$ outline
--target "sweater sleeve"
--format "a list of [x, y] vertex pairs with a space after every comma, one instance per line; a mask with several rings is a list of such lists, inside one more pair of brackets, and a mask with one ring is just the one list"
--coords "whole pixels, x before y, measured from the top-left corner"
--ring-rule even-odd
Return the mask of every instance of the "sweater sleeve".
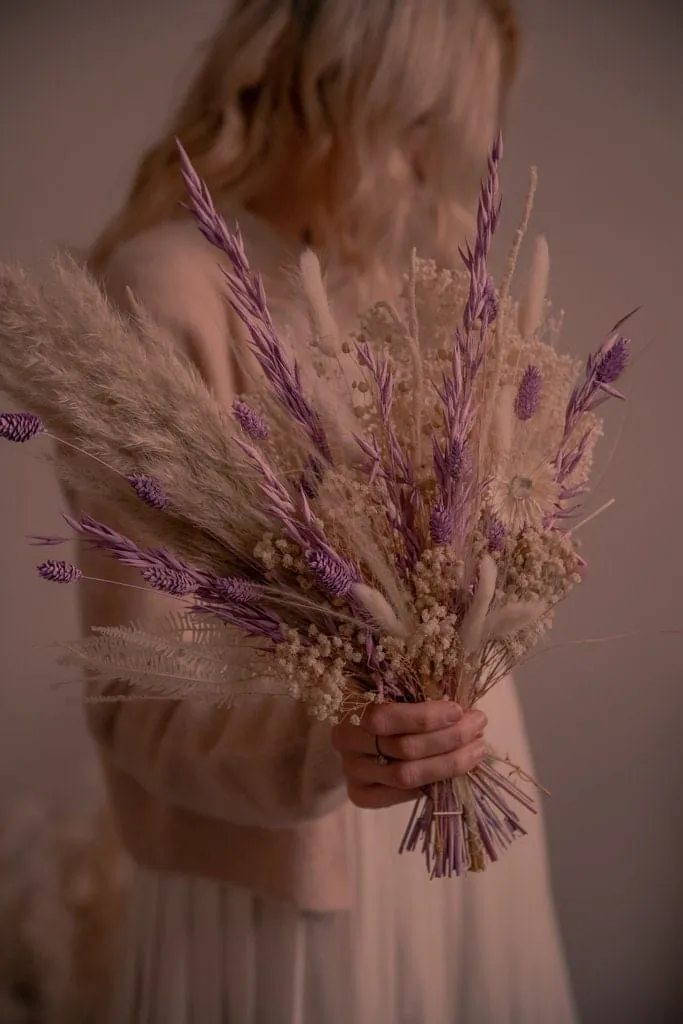
[[[329, 814], [344, 801], [345, 789], [339, 760], [330, 743], [329, 725], [312, 720], [304, 707], [285, 696], [246, 697], [240, 706], [221, 709], [186, 700], [124, 700], [87, 703], [88, 724], [105, 757], [166, 803], [236, 824], [272, 828], [288, 827]], [[233, 391], [230, 367], [228, 312], [213, 258], [200, 249], [185, 251], [138, 239], [116, 253], [105, 276], [104, 286], [113, 302], [125, 307], [128, 288], [173, 335], [198, 366], [221, 401], [230, 402]], [[177, 600], [158, 594], [82, 581], [80, 611], [84, 630], [96, 625], [121, 625], [136, 621], [150, 624], [178, 606]], [[80, 566], [90, 578], [137, 582], [135, 574], [106, 556], [81, 548]], [[115, 527], [105, 505], [87, 511]]]

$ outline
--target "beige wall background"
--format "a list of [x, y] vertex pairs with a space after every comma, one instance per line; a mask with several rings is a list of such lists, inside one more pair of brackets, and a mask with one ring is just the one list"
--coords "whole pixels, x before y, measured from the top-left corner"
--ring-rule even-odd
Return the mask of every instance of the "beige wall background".
[[[638, 352], [628, 382], [628, 409], [611, 419], [610, 438], [620, 437], [614, 456], [608, 443], [591, 508], [614, 496], [618, 504], [582, 532], [591, 568], [588, 581], [559, 617], [555, 642], [634, 632], [622, 641], [564, 646], [538, 657], [519, 679], [540, 776], [553, 793], [547, 809], [556, 893], [578, 996], [585, 1024], [666, 1024], [683, 1018], [683, 884], [683, 771], [680, 758], [683, 715], [683, 637], [659, 635], [659, 630], [683, 628], [681, 570], [683, 341], [680, 320], [683, 152], [682, 7], [653, 0], [519, 0], [525, 43], [523, 74], [507, 138], [503, 180], [506, 210], [501, 243], [511, 236], [523, 200], [529, 163], [537, 163], [541, 176], [534, 224], [550, 238], [553, 299], [566, 310], [565, 347], [583, 356], [629, 308], [645, 304], [632, 326]], [[193, 66], [197, 47], [221, 12], [221, 0], [5, 0], [0, 9], [0, 256], [37, 268], [56, 243], [86, 244], [120, 198], [141, 147], [150, 139]], [[52, 643], [76, 629], [70, 594], [34, 580], [35, 552], [21, 539], [29, 533], [58, 531], [59, 501], [48, 469], [25, 451], [0, 447], [0, 813], [23, 794], [34, 792], [56, 807], [83, 807], [98, 793], [98, 777], [81, 725], [77, 685], [54, 668]]]

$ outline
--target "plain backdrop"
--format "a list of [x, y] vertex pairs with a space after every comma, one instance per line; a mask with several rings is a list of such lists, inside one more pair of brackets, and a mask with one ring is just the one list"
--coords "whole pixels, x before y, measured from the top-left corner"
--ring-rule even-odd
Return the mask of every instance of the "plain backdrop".
[[[621, 640], [560, 646], [539, 656], [519, 677], [540, 777], [553, 793], [547, 809], [556, 894], [583, 1021], [587, 1024], [664, 1024], [683, 1019], [683, 822], [682, 808], [683, 637], [659, 632], [683, 628], [681, 600], [682, 426], [681, 255], [682, 213], [683, 19], [679, 5], [648, 0], [523, 0], [518, 4], [524, 39], [523, 68], [509, 128], [502, 177], [506, 204], [499, 254], [512, 234], [524, 199], [529, 163], [539, 166], [540, 180], [534, 225], [550, 239], [552, 297], [566, 312], [563, 346], [583, 357], [619, 317], [641, 302], [644, 307], [630, 325], [637, 352], [627, 384], [628, 408], [612, 416], [590, 509], [614, 497], [617, 505], [582, 531], [590, 578], [559, 615], [555, 643], [627, 633]], [[20, 259], [34, 270], [58, 242], [85, 246], [121, 199], [140, 149], [151, 140], [194, 67], [199, 46], [221, 13], [221, 0], [4, 0], [0, 9], [0, 259]], [[0, 813], [25, 794], [36, 793], [55, 807], [79, 808], [97, 795], [97, 772], [83, 731], [76, 684], [55, 670], [53, 643], [77, 629], [70, 595], [35, 580], [36, 551], [23, 540], [27, 534], [59, 531], [59, 500], [48, 469], [23, 450], [0, 448], [0, 702]]]

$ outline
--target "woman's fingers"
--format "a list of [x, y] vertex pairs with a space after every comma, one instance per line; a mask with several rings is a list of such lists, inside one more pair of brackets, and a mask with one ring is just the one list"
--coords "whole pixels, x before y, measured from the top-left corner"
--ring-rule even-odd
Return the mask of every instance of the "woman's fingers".
[[347, 780], [355, 784], [368, 785], [380, 785], [401, 791], [418, 790], [425, 786], [457, 776], [465, 775], [475, 767], [486, 753], [486, 742], [481, 739], [473, 739], [472, 742], [443, 754], [418, 760], [405, 761], [397, 760], [385, 765], [380, 763], [376, 758], [353, 755], [342, 756], [343, 764]]
[[471, 710], [462, 715], [458, 724], [428, 732], [418, 732], [399, 735], [376, 735], [356, 726], [350, 726], [343, 732], [340, 744], [340, 736], [334, 739], [335, 745], [342, 754], [352, 753], [376, 756], [379, 742], [379, 748], [385, 757], [404, 761], [419, 760], [447, 753], [469, 743], [481, 733], [487, 724], [487, 719], [483, 712], [476, 710]]
[[370, 705], [361, 719], [360, 728], [379, 737], [431, 732], [445, 728], [460, 721], [464, 713], [462, 708], [456, 702], [440, 700], [415, 703], [403, 703], [389, 702], [382, 704]]

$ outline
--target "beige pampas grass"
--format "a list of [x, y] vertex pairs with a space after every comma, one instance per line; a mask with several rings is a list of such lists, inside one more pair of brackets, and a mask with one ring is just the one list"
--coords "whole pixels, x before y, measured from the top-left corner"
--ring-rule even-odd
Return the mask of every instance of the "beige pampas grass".
[[[193, 547], [192, 555], [234, 571], [252, 563], [253, 544], [262, 531], [256, 511], [257, 481], [233, 439], [235, 429], [231, 418], [213, 398], [199, 374], [177, 348], [177, 344], [138, 307], [133, 316], [125, 317], [114, 311], [90, 276], [68, 257], [56, 257], [47, 281], [38, 285], [18, 268], [0, 267], [0, 385], [13, 399], [41, 417], [50, 432], [107, 464], [118, 474], [141, 473], [155, 477], [172, 502], [172, 513], [154, 513], [155, 538], [187, 556], [187, 542]], [[82, 479], [85, 491], [94, 492], [103, 472], [96, 462], [68, 457], [63, 460], [64, 477], [76, 492]], [[108, 505], [128, 517], [132, 511], [130, 490], [112, 474], [106, 482]], [[143, 521], [148, 510], [139, 504], [134, 515]]]

